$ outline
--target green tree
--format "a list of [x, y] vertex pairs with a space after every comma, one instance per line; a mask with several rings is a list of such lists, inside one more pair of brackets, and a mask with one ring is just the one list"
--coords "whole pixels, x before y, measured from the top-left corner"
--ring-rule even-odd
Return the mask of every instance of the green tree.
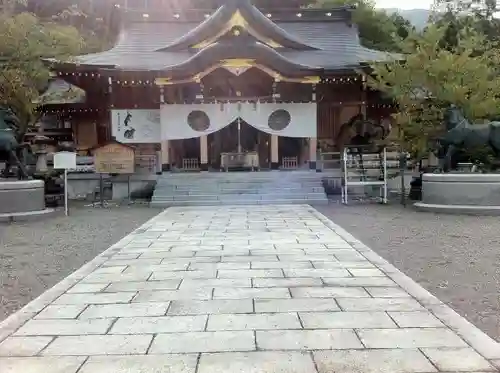
[[9, 107], [15, 111], [24, 126], [23, 131], [35, 119], [37, 107], [44, 103], [39, 101], [40, 93], [46, 88], [51, 75], [49, 59], [62, 61], [79, 54], [84, 46], [84, 42], [78, 31], [72, 27], [65, 26], [52, 22], [43, 22], [31, 13], [22, 13], [14, 15], [0, 15], [0, 56], [0, 105]]
[[452, 47], [442, 47], [442, 40], [447, 30], [447, 26], [429, 26], [423, 34], [412, 34], [402, 46], [405, 62], [397, 61], [386, 64], [373, 64], [373, 77], [368, 77], [368, 83], [374, 88], [381, 91], [393, 99], [399, 107], [395, 117], [400, 133], [400, 139], [404, 147], [412, 153], [414, 157], [419, 157], [427, 154], [432, 140], [443, 130], [442, 119], [443, 110], [451, 104], [455, 104], [462, 109], [469, 120], [476, 122], [486, 118], [498, 115], [500, 111], [500, 77], [498, 73], [500, 55], [497, 49], [492, 48], [485, 36], [470, 28], [463, 29], [457, 34], [458, 44]]
[[495, 0], [484, 0], [480, 1], [474, 0], [436, 0], [435, 6], [438, 11], [433, 14], [433, 18], [436, 24], [442, 26], [447, 25], [448, 28], [443, 41], [445, 44], [455, 46], [458, 41], [457, 37], [461, 29], [465, 27], [472, 27], [480, 33], [484, 34], [488, 40], [498, 47], [500, 40], [500, 20], [494, 16], [499, 10], [499, 3]]
[[36, 15], [43, 19], [47, 19], [55, 20], [61, 24], [77, 28], [86, 42], [84, 53], [93, 53], [108, 49], [114, 45], [117, 36], [120, 30], [121, 14], [119, 8], [115, 7], [114, 2], [110, 1], [94, 1], [48, 0], [29, 0], [29, 6], [28, 11], [34, 11]]
[[400, 51], [400, 40], [406, 38], [413, 28], [408, 20], [397, 14], [389, 14], [385, 11], [380, 9], [376, 9], [373, 1], [369, 0], [319, 0], [312, 5], [315, 7], [334, 7], [338, 6], [351, 5], [356, 7], [353, 14], [353, 20], [358, 25], [361, 43], [366, 47], [386, 51]]
[[5, 0], [13, 6], [9, 7], [17, 14], [25, 12], [33, 14], [43, 22], [48, 22], [55, 23], [66, 26], [71, 26], [77, 29], [85, 40], [85, 48], [81, 53], [91, 53], [98, 52], [112, 47], [120, 30], [121, 14], [120, 9], [114, 5], [113, 1], [86, 0]]

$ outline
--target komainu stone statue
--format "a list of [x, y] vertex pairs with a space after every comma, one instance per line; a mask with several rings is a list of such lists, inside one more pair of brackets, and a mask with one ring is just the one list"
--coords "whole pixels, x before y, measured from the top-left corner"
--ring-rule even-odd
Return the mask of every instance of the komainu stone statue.
[[18, 171], [17, 175], [19, 179], [28, 179], [28, 174], [26, 168], [22, 161], [22, 152], [25, 147], [26, 146], [21, 144], [19, 140], [20, 128], [20, 120], [10, 108], [0, 107], [0, 162], [4, 163], [5, 167], [0, 176], [7, 178], [9, 174], [10, 169], [13, 165], [17, 166]]
[[470, 150], [482, 147], [486, 147], [491, 149], [496, 159], [500, 158], [500, 122], [492, 121], [480, 124], [471, 124], [464, 115], [461, 109], [453, 105], [445, 111], [444, 120], [447, 132], [439, 140], [442, 152], [442, 169], [446, 172], [452, 169], [452, 165], [456, 163], [455, 159], [458, 155], [460, 150]]

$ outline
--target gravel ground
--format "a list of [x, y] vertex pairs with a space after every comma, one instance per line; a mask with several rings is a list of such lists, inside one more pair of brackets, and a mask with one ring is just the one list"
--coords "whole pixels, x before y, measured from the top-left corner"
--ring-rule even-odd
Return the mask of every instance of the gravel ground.
[[398, 205], [385, 206], [372, 204], [343, 206], [334, 204], [317, 209], [369, 246], [375, 251], [398, 268], [493, 338], [500, 342], [500, 217], [485, 217], [442, 215], [417, 212], [410, 207], [404, 208]]
[[34, 222], [16, 223], [10, 224], [0, 223], [0, 320], [2, 320], [57, 283], [149, 219], [157, 214], [159, 210], [139, 205], [103, 208], [92, 208], [79, 204], [71, 207], [69, 219], [61, 215]]

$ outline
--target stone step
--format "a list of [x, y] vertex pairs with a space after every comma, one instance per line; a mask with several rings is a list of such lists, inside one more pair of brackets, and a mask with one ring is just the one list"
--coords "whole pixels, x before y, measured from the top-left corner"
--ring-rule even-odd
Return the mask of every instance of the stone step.
[[161, 175], [159, 179], [166, 182], [174, 180], [175, 182], [182, 183], [189, 183], [193, 181], [202, 180], [209, 182], [218, 183], [246, 182], [249, 181], [260, 182], [264, 182], [276, 180], [299, 181], [303, 182], [320, 180], [322, 176], [321, 174], [317, 174], [313, 177], [303, 178], [295, 178], [279, 177], [282, 176], [278, 174], [271, 178], [263, 178], [253, 177], [249, 176], [245, 178], [236, 178], [232, 179], [231, 177], [214, 179], [201, 177], [195, 178], [178, 178], [174, 176], [168, 178]]
[[161, 176], [173, 176], [179, 178], [186, 178], [199, 177], [201, 176], [209, 178], [219, 178], [230, 177], [239, 178], [237, 177], [245, 178], [249, 174], [255, 177], [265, 178], [266, 177], [273, 177], [278, 174], [285, 177], [303, 177], [317, 174], [316, 170], [305, 170], [301, 171], [296, 170], [292, 171], [272, 171], [250, 172], [185, 172], [165, 173]]
[[201, 189], [224, 190], [247, 189], [255, 190], [264, 189], [270, 187], [276, 188], [277, 187], [284, 189], [290, 189], [317, 188], [323, 185], [320, 183], [299, 184], [287, 183], [272, 183], [268, 183], [256, 184], [230, 184], [220, 185], [206, 184], [202, 183], [190, 185], [157, 185], [157, 189], [174, 190], [186, 190]]
[[186, 187], [190, 187], [203, 185], [205, 187], [238, 187], [245, 186], [257, 187], [272, 184], [276, 185], [280, 185], [284, 187], [289, 186], [312, 186], [316, 185], [321, 182], [321, 180], [313, 181], [302, 182], [296, 181], [278, 180], [260, 181], [258, 182], [249, 180], [240, 182], [228, 183], [214, 183], [209, 181], [203, 180], [193, 181], [189, 183], [179, 183], [174, 180], [167, 182], [158, 181], [157, 184], [158, 187], [174, 187], [179, 188]]
[[311, 182], [316, 182], [321, 180], [321, 175], [313, 178], [291, 178], [281, 177], [278, 173], [275, 177], [262, 179], [263, 178], [253, 178], [249, 177], [245, 178], [236, 178], [232, 179], [229, 177], [225, 179], [213, 179], [200, 177], [198, 178], [178, 178], [174, 176], [173, 178], [160, 177], [158, 181], [161, 183], [188, 184], [201, 181], [208, 183], [219, 184], [226, 184], [249, 183], [263, 183], [275, 181], [304, 183]]
[[328, 199], [324, 198], [326, 199], [314, 200], [298, 199], [294, 200], [290, 199], [273, 200], [265, 201], [258, 201], [252, 202], [239, 200], [231, 201], [152, 201], [149, 206], [156, 207], [185, 206], [209, 206], [232, 205], [265, 205], [296, 204], [319, 205], [325, 205], [329, 203]]
[[270, 182], [262, 183], [245, 183], [223, 184], [219, 184], [203, 183], [201, 182], [197, 184], [157, 184], [157, 188], [173, 189], [177, 189], [182, 190], [182, 189], [205, 188], [230, 189], [247, 188], [251, 188], [256, 189], [269, 186], [269, 185], [282, 187], [286, 189], [290, 189], [308, 187], [316, 187], [321, 184], [321, 182], [307, 183], [292, 183], [284, 182], [274, 183]]
[[[212, 190], [208, 189], [178, 190], [170, 190], [158, 189], [156, 192], [157, 195], [182, 195], [186, 196], [203, 194], [210, 195], [214, 194], [223, 195], [230, 195], [253, 194], [261, 194], [272, 193], [278, 189], [246, 190]], [[323, 193], [325, 189], [321, 188], [308, 188], [306, 189], [280, 189], [280, 194], [296, 194]]]
[[298, 188], [292, 189], [287, 189], [278, 187], [268, 186], [269, 187], [258, 189], [211, 189], [207, 188], [185, 189], [178, 190], [174, 189], [164, 189], [160, 188], [156, 189], [158, 194], [177, 194], [182, 195], [205, 194], [265, 194], [271, 192], [278, 191], [281, 193], [291, 194], [298, 193], [302, 194], [305, 193], [321, 193], [324, 191], [323, 187]]
[[172, 195], [174, 196], [155, 195], [152, 200], [155, 201], [190, 201], [188, 200], [197, 201], [232, 201], [236, 200], [257, 201], [267, 201], [271, 200], [288, 198], [291, 199], [298, 199], [309, 200], [326, 198], [325, 194], [315, 193], [317, 194], [305, 194], [283, 195], [276, 193], [275, 194], [261, 195], [253, 195], [249, 194], [245, 195], [202, 195], [180, 196]]
[[229, 205], [242, 205], [299, 203], [306, 204], [328, 203], [322, 183], [322, 175], [311, 172], [274, 172], [256, 173], [210, 173], [188, 174], [165, 174], [159, 177], [151, 204], [155, 206], [164, 206]]

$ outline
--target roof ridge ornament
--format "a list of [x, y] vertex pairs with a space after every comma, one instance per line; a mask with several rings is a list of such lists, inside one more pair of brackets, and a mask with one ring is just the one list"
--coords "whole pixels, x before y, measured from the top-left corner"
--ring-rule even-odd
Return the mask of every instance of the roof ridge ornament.
[[280, 47], [284, 47], [297, 50], [316, 50], [317, 48], [307, 44], [287, 32], [277, 25], [252, 4], [249, 0], [226, 0], [225, 4], [220, 7], [209, 17], [195, 28], [169, 45], [164, 48], [159, 49], [156, 51], [175, 51], [186, 50], [192, 48], [203, 48], [215, 42], [234, 27], [239, 26], [246, 30], [255, 37], [264, 43], [275, 48]]

